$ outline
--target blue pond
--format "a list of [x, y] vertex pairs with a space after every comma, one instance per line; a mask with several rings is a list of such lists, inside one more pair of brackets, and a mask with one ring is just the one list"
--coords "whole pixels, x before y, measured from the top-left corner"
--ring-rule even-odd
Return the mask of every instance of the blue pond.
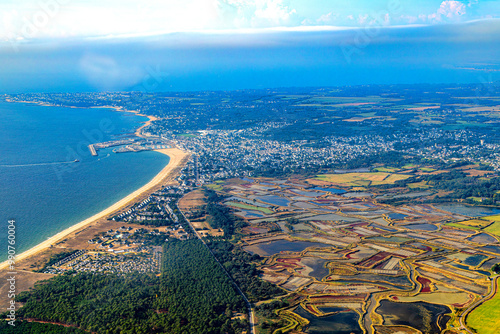
[[265, 203], [266, 203], [279, 206], [288, 206], [291, 201], [286, 198], [275, 195], [269, 195], [265, 196], [258, 196], [257, 199]]
[[244, 247], [245, 250], [253, 254], [255, 253], [262, 256], [268, 256], [273, 255], [279, 253], [283, 251], [300, 252], [304, 250], [309, 247], [331, 247], [331, 245], [320, 243], [305, 241], [295, 241], [281, 240], [277, 240], [269, 243], [262, 243]]
[[329, 334], [333, 333], [338, 334], [359, 334], [363, 333], [358, 322], [359, 316], [356, 312], [346, 309], [333, 315], [322, 317], [318, 317], [308, 312], [300, 306], [293, 312], [306, 319], [310, 322], [305, 331], [306, 333], [313, 334]]
[[331, 188], [327, 188], [315, 187], [310, 189], [324, 191], [337, 194], [341, 194], [346, 193], [346, 191], [341, 189]]

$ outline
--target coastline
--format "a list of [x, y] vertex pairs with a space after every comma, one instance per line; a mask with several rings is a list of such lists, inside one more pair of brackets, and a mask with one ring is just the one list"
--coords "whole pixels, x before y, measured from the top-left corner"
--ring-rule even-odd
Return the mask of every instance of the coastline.
[[[154, 191], [167, 181], [171, 181], [178, 167], [185, 161], [189, 154], [177, 148], [154, 150], [170, 157], [170, 161], [153, 179], [143, 186], [102, 211], [58, 233], [28, 250], [16, 255], [15, 261], [17, 266], [19, 262], [27, 259], [51, 247], [57, 243], [65, 239], [73, 233], [77, 232], [98, 221], [105, 218], [131, 204], [131, 202], [135, 201], [142, 196]], [[5, 261], [0, 264], [0, 270], [8, 269], [8, 261]]]

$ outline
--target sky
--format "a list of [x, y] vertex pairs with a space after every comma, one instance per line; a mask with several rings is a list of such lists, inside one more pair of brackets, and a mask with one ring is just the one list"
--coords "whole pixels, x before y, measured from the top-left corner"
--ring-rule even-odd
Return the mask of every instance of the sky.
[[416, 1], [400, 0], [147, 0], [0, 0], [0, 93], [71, 91], [115, 91], [119, 90], [168, 91], [314, 86], [330, 86], [366, 84], [496, 82], [500, 69], [500, 1], [486, 0], [446, 1], [424, 0]]

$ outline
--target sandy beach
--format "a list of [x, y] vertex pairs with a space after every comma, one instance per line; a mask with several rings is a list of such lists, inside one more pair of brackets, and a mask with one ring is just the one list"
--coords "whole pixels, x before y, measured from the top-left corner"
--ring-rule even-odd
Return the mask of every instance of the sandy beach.
[[[166, 182], [171, 181], [178, 167], [185, 161], [189, 154], [176, 148], [164, 149], [156, 151], [168, 155], [170, 158], [168, 165], [161, 170], [154, 178], [145, 185], [109, 207], [93, 216], [78, 223], [56, 234], [45, 241], [26, 251], [16, 255], [16, 266], [19, 261], [24, 260], [48, 248], [67, 237], [71, 234], [101, 219], [106, 218], [115, 212], [132, 203], [142, 196], [154, 191]], [[8, 269], [8, 261], [0, 263], [0, 270]]]

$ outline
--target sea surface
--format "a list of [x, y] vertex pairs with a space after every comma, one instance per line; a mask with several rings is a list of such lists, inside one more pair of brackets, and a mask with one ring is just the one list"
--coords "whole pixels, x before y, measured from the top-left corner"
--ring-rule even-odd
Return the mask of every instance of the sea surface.
[[59, 232], [101, 211], [147, 183], [170, 162], [168, 156], [155, 152], [126, 153], [116, 154], [110, 149], [100, 150], [98, 157], [92, 157], [87, 147], [91, 143], [122, 138], [128, 134], [133, 133], [147, 118], [130, 113], [118, 112], [108, 109], [83, 109], [41, 106], [30, 104], [0, 102], [0, 261], [7, 259], [7, 237], [8, 219], [14, 219], [16, 228], [15, 240], [17, 254], [30, 248]]

